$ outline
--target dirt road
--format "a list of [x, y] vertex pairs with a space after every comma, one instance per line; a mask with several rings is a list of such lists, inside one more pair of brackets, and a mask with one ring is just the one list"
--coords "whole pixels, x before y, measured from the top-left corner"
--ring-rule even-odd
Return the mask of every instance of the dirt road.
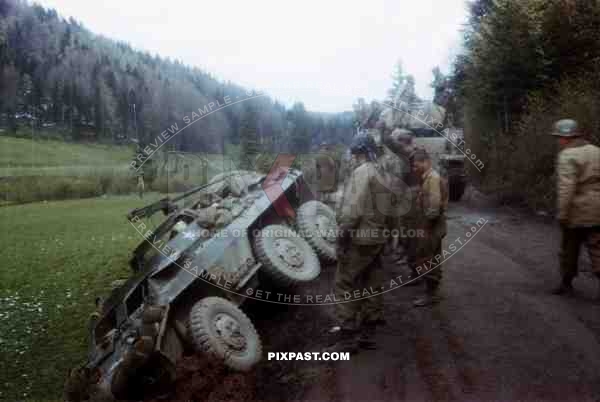
[[[388, 324], [377, 333], [378, 349], [361, 351], [348, 362], [266, 361], [266, 352], [319, 351], [324, 345], [323, 331], [329, 323], [330, 308], [313, 307], [275, 308], [263, 305], [254, 306], [255, 319], [265, 342], [265, 359], [254, 373], [245, 375], [224, 373], [225, 380], [198, 393], [194, 385], [193, 370], [185, 372], [177, 392], [177, 397], [191, 399], [342, 401], [417, 401], [546, 400], [599, 401], [600, 394], [600, 303], [594, 301], [597, 283], [589, 274], [583, 273], [575, 280], [576, 298], [566, 298], [550, 295], [549, 291], [558, 280], [557, 254], [559, 238], [558, 230], [551, 222], [503, 210], [487, 210], [462, 203], [451, 207], [447, 242], [464, 235], [480, 218], [488, 222], [469, 242], [444, 265], [443, 300], [433, 308], [415, 309], [410, 302], [419, 292], [418, 288], [402, 287], [384, 295]], [[314, 292], [327, 292], [331, 290], [334, 269], [330, 268], [324, 272]]]

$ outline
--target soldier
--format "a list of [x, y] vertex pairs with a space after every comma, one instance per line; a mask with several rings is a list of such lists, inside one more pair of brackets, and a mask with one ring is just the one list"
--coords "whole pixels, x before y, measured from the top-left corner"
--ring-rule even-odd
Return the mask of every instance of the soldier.
[[327, 142], [323, 142], [320, 147], [315, 159], [316, 175], [316, 190], [319, 200], [331, 205], [335, 201], [333, 195], [337, 189], [337, 180], [338, 168], [331, 145]]
[[[417, 233], [418, 227], [416, 219], [416, 197], [419, 187], [416, 175], [412, 169], [412, 159], [415, 152], [414, 135], [410, 130], [396, 128], [385, 141], [391, 151], [398, 156], [401, 161], [400, 166], [403, 184], [406, 186], [405, 195], [405, 199], [406, 205], [400, 213], [401, 217], [397, 224], [407, 233]], [[419, 276], [416, 271], [417, 263], [417, 257], [416, 255], [418, 238], [414, 237], [403, 239], [403, 244], [407, 254], [408, 264], [412, 271], [414, 277]], [[407, 286], [415, 286], [421, 284], [421, 278], [408, 282]]]
[[[433, 168], [431, 158], [425, 150], [416, 150], [413, 159], [414, 170], [421, 182], [419, 194], [417, 198], [417, 224], [424, 234], [422, 238], [417, 239], [417, 264], [422, 264], [442, 254], [442, 242], [447, 232], [446, 214], [448, 202], [447, 184]], [[442, 277], [441, 267], [436, 267], [425, 275], [425, 295], [416, 299], [413, 304], [417, 307], [428, 306], [438, 301], [437, 293]]]
[[390, 144], [389, 141], [383, 142], [380, 130], [369, 130], [369, 135], [374, 137], [378, 152], [377, 163], [386, 176], [387, 182], [383, 184], [389, 189], [389, 200], [388, 204], [390, 209], [388, 222], [390, 227], [384, 248], [380, 259], [382, 267], [389, 275], [398, 275], [398, 270], [406, 267], [409, 263], [407, 248], [409, 244], [409, 238], [404, 238], [401, 234], [406, 233], [405, 219], [407, 214], [411, 209], [412, 203], [410, 189], [406, 183], [406, 179], [411, 169], [407, 158], [400, 152], [396, 153], [390, 149], [395, 144]]
[[[376, 154], [377, 148], [373, 138], [365, 134], [360, 134], [354, 139], [350, 149], [355, 167], [345, 186], [342, 203], [338, 211], [338, 225], [339, 233], [337, 245], [338, 264], [335, 277], [335, 286], [337, 298], [347, 302], [336, 304], [335, 312], [337, 323], [329, 332], [335, 336], [336, 341], [327, 351], [341, 351], [356, 352], [358, 347], [371, 348], [375, 347], [372, 337], [376, 326], [384, 323], [382, 296], [373, 291], [382, 288], [380, 257], [386, 240], [385, 231], [388, 226], [389, 215], [389, 191], [385, 184], [388, 177], [376, 163]], [[365, 290], [374, 295], [358, 300], [353, 300], [356, 290], [363, 297]]]
[[144, 177], [143, 171], [140, 170], [137, 177], [137, 187], [138, 195], [140, 199], [143, 199], [145, 188]]
[[414, 138], [414, 134], [409, 130], [404, 129], [396, 128], [390, 135], [387, 142], [392, 150], [397, 154], [403, 157], [408, 159], [413, 156], [415, 149]]
[[600, 149], [586, 141], [579, 130], [576, 121], [568, 119], [558, 121], [555, 125], [553, 135], [558, 136], [560, 151], [558, 155], [557, 168], [558, 184], [557, 182], [558, 218], [562, 232], [562, 242], [560, 254], [560, 263], [562, 282], [552, 293], [556, 294], [569, 294], [573, 292], [572, 281], [578, 272], [578, 261], [580, 245], [587, 243], [592, 265], [592, 270], [600, 280]]

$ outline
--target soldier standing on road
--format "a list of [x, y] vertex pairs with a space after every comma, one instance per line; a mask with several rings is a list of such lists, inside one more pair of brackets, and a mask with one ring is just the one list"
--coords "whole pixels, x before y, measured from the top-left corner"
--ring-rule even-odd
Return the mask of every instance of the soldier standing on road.
[[[412, 160], [415, 154], [414, 135], [410, 130], [396, 128], [385, 141], [391, 151], [399, 157], [401, 161], [401, 169], [402, 181], [407, 188], [406, 195], [406, 200], [407, 206], [401, 213], [401, 219], [398, 220], [399, 229], [403, 229], [405, 233], [417, 233], [418, 228], [416, 205], [418, 190], [420, 189], [419, 182], [412, 167]], [[403, 244], [407, 254], [408, 264], [415, 277], [419, 275], [416, 271], [417, 263], [417, 256], [416, 256], [418, 241], [417, 237], [404, 238]], [[408, 282], [407, 286], [415, 286], [421, 284], [421, 279], [413, 280]]]
[[[417, 150], [413, 159], [414, 169], [421, 181], [420, 191], [417, 200], [418, 225], [425, 235], [417, 240], [417, 264], [424, 264], [442, 253], [442, 242], [447, 232], [446, 214], [448, 203], [448, 197], [447, 184], [433, 168], [431, 158], [425, 150]], [[413, 304], [417, 307], [428, 306], [438, 301], [437, 294], [442, 277], [442, 268], [438, 266], [425, 274], [425, 295], [415, 300]]]
[[350, 149], [354, 162], [354, 169], [345, 186], [343, 198], [337, 217], [339, 232], [337, 246], [338, 264], [335, 277], [335, 288], [337, 297], [348, 302], [336, 304], [335, 309], [337, 324], [329, 331], [336, 337], [336, 342], [326, 350], [333, 351], [356, 352], [359, 347], [371, 348], [375, 346], [372, 336], [377, 325], [385, 323], [383, 312], [383, 303], [381, 294], [355, 300], [355, 290], [363, 297], [365, 291], [380, 289], [383, 281], [380, 257], [386, 240], [384, 229], [389, 228], [389, 214], [388, 210], [389, 190], [385, 185], [387, 176], [376, 162], [376, 154], [377, 148], [373, 138], [365, 134], [360, 134], [354, 139]]
[[[562, 232], [562, 242], [560, 254], [560, 265], [562, 277], [562, 282], [552, 293], [557, 294], [568, 294], [573, 292], [572, 281], [578, 272], [578, 260], [580, 247], [583, 243], [587, 243], [592, 265], [592, 270], [600, 281], [600, 148], [591, 144], [583, 138], [576, 121], [567, 119], [556, 122], [553, 134], [559, 137], [559, 144], [560, 150], [557, 163], [558, 217]], [[598, 295], [600, 299], [600, 290]]]

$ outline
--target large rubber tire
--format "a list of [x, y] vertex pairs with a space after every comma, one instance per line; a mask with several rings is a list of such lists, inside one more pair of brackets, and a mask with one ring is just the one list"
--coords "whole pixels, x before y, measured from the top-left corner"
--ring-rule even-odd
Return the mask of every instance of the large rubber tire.
[[[220, 360], [227, 366], [237, 371], [248, 371], [261, 360], [262, 348], [260, 338], [250, 320], [237, 306], [225, 299], [218, 297], [208, 297], [199, 301], [192, 307], [190, 315], [190, 334], [195, 348], [198, 352], [207, 354]], [[242, 344], [235, 347], [227, 342], [233, 339]]]
[[[321, 202], [317, 201], [310, 201], [301, 205], [297, 212], [297, 225], [301, 234], [316, 252], [318, 256], [326, 261], [331, 262], [336, 260], [335, 238], [337, 226], [335, 213], [332, 208]], [[330, 223], [325, 228], [320, 225], [322, 221]], [[324, 234], [329, 234], [329, 239]]]
[[[283, 286], [293, 286], [300, 283], [310, 282], [319, 276], [321, 269], [318, 257], [310, 245], [291, 228], [283, 225], [268, 225], [254, 238], [254, 247], [257, 259], [262, 263], [262, 271], [266, 273], [276, 284]], [[280, 246], [282, 241], [294, 248], [289, 253], [294, 253], [297, 257], [290, 259], [297, 261], [302, 260], [296, 265], [292, 265], [286, 261], [280, 252], [285, 246]]]

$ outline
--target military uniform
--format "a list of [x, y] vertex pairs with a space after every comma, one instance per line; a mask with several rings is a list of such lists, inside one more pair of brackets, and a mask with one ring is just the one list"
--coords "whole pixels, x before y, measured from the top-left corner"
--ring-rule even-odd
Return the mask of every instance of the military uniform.
[[593, 145], [582, 139], [577, 139], [559, 153], [557, 162], [558, 216], [562, 230], [562, 242], [560, 256], [561, 273], [566, 282], [577, 276], [579, 251], [582, 244], [587, 244], [591, 259], [593, 272], [600, 277], [600, 148]]
[[[417, 201], [419, 228], [424, 231], [424, 237], [418, 239], [416, 252], [417, 258], [417, 265], [425, 264], [431, 259], [438, 255], [442, 255], [442, 242], [447, 233], [447, 226], [446, 213], [448, 205], [448, 195], [447, 184], [443, 178], [433, 169], [429, 169], [422, 177], [422, 182]], [[442, 271], [441, 267], [437, 267], [426, 274], [425, 281], [427, 291], [430, 295], [436, 292], [442, 278]], [[425, 271], [421, 270], [421, 274]]]
[[321, 150], [316, 156], [315, 161], [316, 173], [315, 182], [315, 188], [319, 200], [328, 204], [332, 204], [333, 197], [331, 195], [337, 191], [337, 183], [338, 167], [335, 160], [332, 155], [324, 150]]
[[[398, 155], [386, 146], [381, 146], [381, 154], [377, 161], [383, 171], [389, 174], [391, 198], [391, 218], [390, 222], [392, 231], [396, 228], [398, 233], [410, 233], [409, 231], [416, 228], [414, 221], [414, 201], [416, 192], [410, 186], [412, 176], [409, 159], [402, 154]], [[415, 249], [410, 242], [415, 239], [401, 237], [396, 239], [391, 239], [386, 251], [390, 251], [385, 256], [386, 261], [391, 261], [395, 266], [397, 261], [407, 257], [409, 264], [413, 259], [410, 257], [414, 254], [409, 251]]]
[[[377, 163], [368, 160], [356, 168], [346, 184], [342, 201], [337, 217], [338, 225], [342, 238], [338, 240], [338, 263], [335, 280], [336, 295], [342, 300], [354, 297], [354, 292], [359, 291], [362, 296], [364, 289], [370, 292], [381, 288], [382, 278], [380, 256], [387, 238], [384, 231], [389, 227], [390, 203], [389, 178]], [[383, 320], [382, 296], [374, 296], [356, 301], [336, 304], [336, 317], [341, 327], [352, 330], [357, 329], [362, 325]]]
[[[413, 143], [414, 137], [413, 133], [408, 130], [396, 128], [386, 139], [386, 145], [384, 154], [382, 158], [384, 161], [384, 168], [389, 165], [392, 165], [390, 169], [394, 178], [400, 178], [402, 190], [401, 204], [397, 204], [396, 213], [398, 217], [395, 228], [404, 229], [403, 233], [415, 233], [418, 228], [417, 197], [419, 186], [419, 181], [411, 168], [411, 158], [415, 151]], [[401, 243], [408, 259], [408, 264], [414, 272], [416, 267], [416, 253], [418, 242], [417, 237], [403, 238]], [[394, 160], [388, 156], [390, 152], [397, 158]], [[413, 285], [417, 282], [411, 282]]]
[[143, 173], [140, 173], [137, 178], [137, 189], [139, 198], [142, 199], [145, 191], [145, 185], [143, 175]]

